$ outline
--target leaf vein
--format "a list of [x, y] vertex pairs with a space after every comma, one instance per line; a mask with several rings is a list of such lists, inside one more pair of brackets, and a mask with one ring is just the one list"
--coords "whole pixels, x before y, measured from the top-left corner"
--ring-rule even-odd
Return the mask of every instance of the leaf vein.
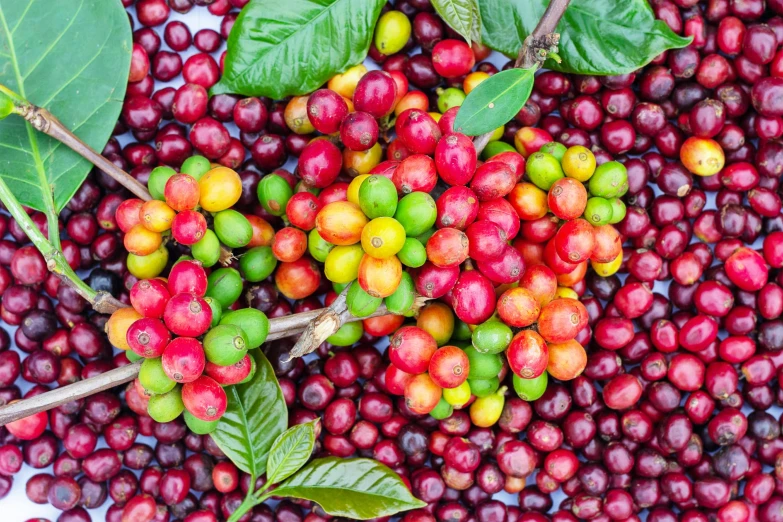
[[102, 43], [98, 52], [73, 76], [66, 82], [43, 103], [42, 106], [46, 106], [58, 95], [75, 80], [101, 55], [102, 49], [105, 45], [111, 36], [111, 32]]
[[81, 10], [84, 5], [84, 0], [81, 0], [78, 8], [67, 25], [51, 43], [37, 61], [26, 74], [22, 77], [22, 81], [27, 80], [32, 73], [48, 56], [53, 49], [67, 33], [76, 21]]
[[[38, 146], [38, 141], [35, 131], [29, 123], [25, 123], [27, 133], [31, 148], [31, 153], [40, 184], [40, 195], [44, 208], [47, 208], [49, 212], [55, 213], [53, 192], [43, 189], [48, 186], [48, 182], [41, 158]], [[17, 82], [17, 88], [21, 97], [26, 98], [23, 79], [22, 80], [12, 35], [9, 31], [4, 11], [0, 5], [0, 20], [4, 31], [8, 40], [9, 51], [11, 55], [10, 59], [13, 66]]]
[[31, 7], [35, 2], [35, 0], [31, 0], [28, 4], [24, 11], [22, 13], [17, 21], [16, 25], [14, 27], [9, 34], [13, 35], [20, 26], [22, 22], [26, 16]]
[[30, 155], [30, 151], [27, 150], [20, 147], [18, 147], [11, 145], [7, 143], [0, 142], [0, 147], [6, 148], [12, 150], [14, 150], [27, 155]]

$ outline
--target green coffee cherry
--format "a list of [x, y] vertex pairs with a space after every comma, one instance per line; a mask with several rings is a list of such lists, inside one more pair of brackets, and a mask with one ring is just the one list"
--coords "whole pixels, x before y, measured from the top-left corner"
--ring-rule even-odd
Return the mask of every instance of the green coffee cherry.
[[486, 397], [496, 392], [500, 385], [498, 377], [494, 377], [489, 379], [468, 379], [467, 381], [470, 386], [471, 393], [477, 397]]
[[489, 379], [497, 377], [503, 366], [502, 360], [500, 356], [496, 354], [486, 353], [479, 352], [476, 348], [472, 346], [464, 350], [467, 356], [470, 364], [470, 370], [469, 377], [473, 379]]
[[445, 89], [439, 90], [438, 94], [437, 105], [439, 112], [444, 113], [449, 109], [453, 107], [457, 107], [461, 106], [467, 96], [461, 89], [450, 87]]
[[208, 267], [214, 266], [220, 260], [220, 242], [216, 234], [211, 229], [207, 229], [203, 237], [198, 242], [191, 246], [191, 252], [194, 258], [202, 263], [203, 266]]
[[517, 152], [515, 148], [511, 145], [507, 143], [500, 141], [494, 141], [487, 144], [487, 145], [482, 152], [481, 157], [484, 161], [494, 156], [504, 152]]
[[411, 25], [410, 21], [406, 15], [399, 11], [392, 10], [383, 14], [377, 22], [374, 40], [376, 48], [383, 54], [388, 56], [396, 53], [402, 50], [407, 43], [411, 35]]
[[398, 314], [402, 314], [409, 311], [415, 300], [415, 285], [411, 276], [407, 272], [403, 272], [400, 284], [393, 294], [385, 298], [385, 303], [389, 312]]
[[127, 359], [131, 362], [135, 362], [143, 359], [143, 357], [135, 353], [134, 351], [130, 350], [126, 350], [125, 352]]
[[163, 369], [161, 357], [146, 359], [142, 362], [139, 373], [139, 381], [144, 389], [153, 394], [161, 394], [169, 392], [176, 386], [176, 382], [167, 376]]
[[260, 347], [266, 339], [268, 335], [270, 326], [269, 320], [265, 314], [259, 310], [252, 308], [246, 308], [226, 313], [220, 320], [221, 325], [227, 324], [238, 326], [246, 336], [248, 343], [247, 345], [248, 349], [254, 349]]
[[525, 379], [513, 374], [513, 387], [519, 398], [528, 402], [536, 400], [542, 396], [546, 390], [548, 379], [548, 373], [545, 371], [538, 377], [531, 379]]
[[404, 227], [407, 237], [415, 237], [421, 235], [433, 226], [437, 217], [437, 210], [435, 202], [431, 196], [424, 192], [412, 192], [401, 199], [398, 204], [394, 217]]
[[286, 180], [277, 174], [271, 174], [262, 178], [258, 186], [257, 193], [259, 201], [265, 210], [271, 214], [277, 216], [281, 216], [285, 214], [287, 203], [294, 193]]
[[543, 145], [538, 151], [550, 154], [556, 158], [558, 162], [562, 162], [564, 155], [567, 150], [566, 146], [558, 142], [550, 142]]
[[361, 321], [347, 323], [340, 327], [341, 328], [326, 340], [328, 342], [336, 346], [349, 346], [355, 344], [362, 336], [364, 332]]
[[239, 258], [239, 270], [246, 280], [250, 282], [258, 282], [264, 280], [272, 274], [277, 265], [277, 260], [274, 255], [270, 246], [259, 246], [250, 249]]
[[240, 297], [243, 287], [243, 281], [238, 271], [232, 268], [221, 268], [212, 272], [208, 277], [208, 287], [206, 295], [215, 298], [224, 309], [229, 307]]
[[610, 222], [613, 213], [612, 206], [609, 200], [598, 196], [588, 198], [583, 217], [594, 226], [599, 226], [607, 224]]
[[397, 257], [403, 265], [413, 268], [417, 268], [422, 266], [426, 262], [427, 258], [426, 249], [422, 243], [415, 238], [408, 237], [406, 240], [401, 250], [397, 253]]
[[170, 167], [162, 166], [158, 166], [153, 169], [149, 176], [148, 183], [147, 183], [150, 194], [154, 199], [158, 200], [165, 201], [164, 192], [165, 186], [167, 182], [172, 176], [176, 175], [176, 171]]
[[187, 427], [193, 432], [199, 435], [204, 435], [213, 432], [217, 427], [219, 420], [211, 421], [204, 421], [195, 417], [186, 410], [183, 413], [183, 417]]
[[184, 405], [181, 395], [181, 387], [177, 386], [168, 392], [150, 397], [147, 410], [150, 417], [157, 422], [162, 423], [170, 422], [176, 419], [184, 410]]
[[210, 327], [214, 327], [220, 322], [222, 315], [223, 310], [221, 305], [216, 299], [212, 297], [206, 296], [204, 299], [209, 305], [212, 312], [212, 319]]
[[232, 209], [228, 209], [216, 213], [214, 217], [214, 226], [215, 232], [222, 243], [231, 248], [240, 248], [246, 246], [252, 238], [253, 232], [252, 226], [245, 216], [238, 212]]
[[328, 254], [335, 245], [330, 243], [323, 239], [315, 228], [308, 233], [308, 250], [311, 256], [317, 261], [321, 263], [324, 263]]
[[192, 156], [184, 161], [179, 172], [187, 174], [199, 181], [203, 175], [210, 171], [212, 167], [208, 159], [199, 155]]
[[362, 289], [358, 282], [354, 281], [351, 285], [346, 296], [346, 302], [349, 312], [356, 317], [366, 317], [374, 313], [379, 307], [384, 299], [372, 296]]
[[497, 423], [503, 411], [505, 403], [505, 392], [507, 388], [504, 386], [496, 392], [485, 397], [478, 398], [470, 407], [470, 412], [471, 422], [478, 427], [491, 427]]
[[612, 198], [609, 202], [611, 206], [612, 210], [611, 220], [609, 220], [609, 224], [616, 224], [622, 221], [626, 215], [626, 206], [624, 202], [619, 198]]
[[346, 283], [342, 283], [332, 282], [332, 286], [334, 291], [338, 295], [342, 293], [342, 292], [351, 282]]
[[374, 219], [380, 217], [393, 217], [397, 209], [398, 201], [397, 191], [393, 182], [384, 176], [376, 175], [371, 175], [362, 182], [359, 189], [359, 199], [362, 212], [370, 219]]
[[529, 156], [526, 165], [526, 172], [531, 181], [538, 187], [544, 190], [548, 191], [557, 180], [565, 177], [559, 161], [551, 154], [543, 152], [537, 152]]
[[[483, 354], [497, 354], [503, 352], [509, 345], [513, 337], [513, 332], [507, 325], [500, 321], [496, 320], [489, 320], [477, 326], [472, 333], [472, 346], [479, 352]], [[471, 369], [471, 375], [473, 375], [472, 368]]]
[[148, 279], [155, 278], [163, 272], [169, 259], [169, 253], [165, 246], [161, 245], [155, 252], [146, 256], [139, 256], [129, 253], [126, 262], [128, 270], [130, 273], [139, 279]]
[[252, 355], [249, 359], [251, 364], [251, 369], [247, 377], [241, 381], [240, 380], [240, 384], [243, 384], [251, 381], [253, 378], [256, 372], [257, 368], [257, 364], [255, 359]]
[[588, 187], [591, 195], [596, 196], [600, 196], [609, 199], [623, 196], [628, 191], [628, 182], [627, 171], [624, 165], [616, 161], [609, 161], [598, 166], [589, 181]]
[[434, 234], [438, 230], [433, 227], [428, 229], [414, 238], [422, 244], [422, 245], [426, 245], [429, 240]]
[[249, 345], [249, 341], [242, 328], [234, 324], [221, 324], [209, 330], [203, 340], [204, 352], [208, 361], [221, 366], [226, 366], [234, 364], [238, 362], [246, 355]]
[[472, 333], [468, 324], [461, 320], [457, 318], [455, 318], [454, 332], [453, 330], [451, 341], [467, 341], [471, 339]]
[[442, 396], [441, 398], [436, 406], [429, 414], [434, 418], [440, 420], [445, 419], [449, 417], [453, 414], [453, 406], [448, 403]]

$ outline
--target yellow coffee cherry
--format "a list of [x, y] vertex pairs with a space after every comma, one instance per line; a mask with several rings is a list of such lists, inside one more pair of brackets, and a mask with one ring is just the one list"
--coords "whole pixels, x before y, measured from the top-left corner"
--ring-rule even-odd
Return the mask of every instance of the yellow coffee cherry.
[[570, 288], [560, 286], [556, 288], [555, 298], [569, 298], [573, 299], [578, 300], [579, 296], [576, 291]]
[[594, 154], [586, 147], [577, 145], [568, 148], [565, 152], [561, 163], [563, 171], [566, 176], [582, 182], [588, 181], [592, 176], [596, 168], [596, 160]]
[[240, 176], [233, 170], [229, 168], [220, 166], [211, 170], [204, 175], [199, 181], [200, 198], [199, 203], [202, 208], [209, 212], [218, 212], [232, 207], [238, 201], [241, 196], [242, 190], [242, 184]]
[[490, 138], [490, 142], [499, 140], [503, 137], [505, 128], [503, 127], [505, 126], [500, 126], [494, 130]]
[[376, 25], [376, 29], [374, 41], [377, 49], [383, 54], [388, 56], [396, 53], [402, 50], [407, 43], [411, 35], [411, 24], [409, 18], [402, 11], [391, 10], [381, 16]]
[[164, 202], [159, 200], [151, 200], [144, 203], [140, 210], [140, 214], [141, 224], [148, 230], [154, 232], [163, 232], [171, 228], [176, 212]]
[[470, 407], [470, 417], [473, 424], [478, 427], [488, 428], [497, 423], [501, 415], [504, 408], [505, 400], [504, 395], [507, 390], [507, 386], [503, 386], [496, 392], [488, 396], [476, 399]]
[[467, 380], [455, 388], [443, 388], [443, 397], [448, 403], [456, 408], [460, 408], [466, 404], [470, 398], [471, 392], [469, 384]]
[[127, 332], [134, 322], [142, 318], [141, 314], [131, 307], [117, 309], [110, 317], [105, 326], [105, 330], [112, 345], [122, 350], [126, 350], [130, 349], [126, 339]]
[[607, 277], [612, 275], [616, 273], [619, 269], [622, 264], [623, 254], [621, 251], [616, 258], [610, 262], [602, 263], [591, 261], [591, 265], [597, 274], [602, 277]]
[[406, 237], [405, 230], [401, 224], [393, 218], [389, 217], [379, 217], [369, 222], [362, 230], [361, 241], [362, 247], [366, 253], [375, 258], [380, 259], [385, 259], [394, 255], [401, 250], [404, 245]]
[[327, 84], [328, 88], [336, 92], [345, 98], [352, 100], [354, 92], [359, 80], [367, 73], [367, 69], [362, 63], [349, 69], [343, 73], [335, 75]]
[[463, 82], [463, 89], [465, 94], [469, 94], [475, 87], [483, 81], [490, 77], [490, 75], [484, 72], [480, 71], [476, 71], [471, 73], [466, 76]]
[[382, 158], [383, 151], [379, 143], [375, 143], [371, 148], [365, 151], [352, 151], [346, 148], [343, 152], [343, 167], [350, 175], [361, 174], [368, 174], [375, 166], [379, 164]]
[[341, 284], [346, 284], [356, 279], [358, 275], [359, 265], [364, 255], [364, 252], [359, 244], [346, 246], [335, 246], [327, 255], [324, 265], [325, 275], [329, 281]]
[[347, 200], [352, 203], [359, 205], [359, 189], [363, 181], [369, 177], [369, 174], [360, 174], [355, 177], [351, 182], [347, 190]]
[[169, 258], [168, 250], [162, 245], [157, 250], [150, 254], [145, 256], [138, 256], [131, 254], [128, 255], [126, 262], [128, 270], [132, 275], [139, 279], [150, 279], [159, 276], [165, 268]]

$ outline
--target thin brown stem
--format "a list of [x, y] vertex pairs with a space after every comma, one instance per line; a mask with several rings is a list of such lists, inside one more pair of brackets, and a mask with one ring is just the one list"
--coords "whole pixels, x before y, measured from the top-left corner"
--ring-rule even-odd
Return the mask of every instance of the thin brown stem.
[[[546, 59], [549, 53], [557, 51], [560, 35], [554, 32], [566, 10], [570, 0], [551, 0], [544, 13], [531, 34], [527, 36], [519, 50], [514, 67], [528, 69], [541, 67]], [[481, 153], [488, 144], [494, 131], [477, 136], [474, 140], [474, 144], [477, 154]]]
[[15, 198], [4, 180], [0, 179], [0, 200], [31, 241], [41, 253], [46, 261], [48, 269], [60, 279], [62, 284], [69, 286], [92, 305], [94, 309], [100, 313], [112, 313], [117, 309], [126, 306], [106, 292], [96, 292], [79, 278], [78, 276], [68, 264], [62, 252], [51, 243], [36, 226]]
[[17, 113], [30, 123], [33, 128], [56, 139], [69, 147], [108, 175], [127, 189], [137, 197], [145, 201], [152, 199], [146, 187], [134, 178], [90, 147], [68, 129], [53, 115], [47, 110], [27, 102], [17, 106]]
[[[329, 337], [338, 331], [341, 326], [346, 323], [367, 318], [357, 318], [348, 311], [347, 298], [348, 287], [346, 287], [330, 306], [319, 311], [318, 316], [308, 323], [302, 334], [290, 352], [289, 359], [301, 357], [314, 351]], [[421, 296], [417, 296], [413, 306], [416, 311], [429, 299]], [[367, 317], [375, 317], [388, 314], [385, 305], [381, 305], [376, 312]]]
[[[45, 411], [74, 400], [89, 396], [135, 379], [138, 375], [141, 362], [139, 361], [69, 385], [26, 399], [4, 406], [0, 407], [0, 426], [28, 416], [41, 411]], [[270, 341], [302, 334], [310, 324], [328, 309], [321, 309], [297, 314], [271, 319], [269, 333], [266, 341]], [[377, 312], [369, 317], [376, 317], [387, 313], [385, 307], [381, 307]], [[362, 320], [348, 314], [344, 322]], [[421, 306], [426, 299], [417, 297], [417, 305]], [[314, 350], [322, 341], [314, 345]]]
[[136, 378], [141, 362], [139, 361], [72, 384], [0, 407], [0, 426], [39, 412], [48, 410], [71, 401], [87, 397], [94, 394], [114, 387], [130, 381]]
[[[15, 97], [16, 113], [22, 117], [36, 130], [50, 136], [64, 144], [89, 161], [140, 199], [148, 202], [152, 197], [145, 186], [130, 175], [90, 147], [74, 134], [47, 110]], [[234, 258], [232, 251], [226, 247], [221, 245], [220, 256], [220, 264], [227, 267]]]

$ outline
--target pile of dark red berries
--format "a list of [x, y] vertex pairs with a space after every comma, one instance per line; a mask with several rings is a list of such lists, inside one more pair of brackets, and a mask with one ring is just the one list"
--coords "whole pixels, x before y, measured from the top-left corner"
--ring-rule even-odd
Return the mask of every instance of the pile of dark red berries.
[[[541, 397], [530, 404], [509, 394], [497, 424], [480, 428], [459, 408], [442, 420], [416, 413], [386, 385], [390, 359], [369, 343], [401, 326], [397, 319], [368, 318], [359, 343], [352, 348], [323, 344], [314, 359], [286, 361], [292, 340], [265, 344], [289, 406], [291, 424], [322, 418], [316, 454], [373, 457], [398, 472], [429, 507], [405, 515], [405, 522], [551, 522], [647, 520], [654, 522], [777, 522], [783, 520], [783, 441], [780, 421], [766, 410], [783, 404], [779, 370], [783, 363], [783, 228], [780, 177], [783, 172], [783, 48], [783, 3], [779, 0], [653, 0], [653, 11], [677, 33], [695, 37], [692, 46], [663, 54], [638, 73], [601, 78], [539, 73], [531, 99], [500, 135], [493, 152], [532, 155], [551, 138], [565, 146], [591, 148], [598, 166], [617, 159], [629, 174], [625, 216], [616, 226], [626, 245], [616, 273], [590, 267], [568, 284], [587, 310], [589, 326], [577, 335], [588, 351], [584, 373], [566, 384], [551, 379]], [[274, 274], [246, 280], [235, 308], [248, 305], [273, 317], [322, 308], [321, 294], [336, 297], [321, 267], [304, 255], [303, 237], [288, 229], [315, 227], [316, 208], [350, 197], [349, 182], [380, 164], [412, 157], [411, 139], [385, 143], [371, 121], [354, 115], [344, 133], [341, 168], [317, 196], [295, 196], [312, 188], [282, 167], [290, 156], [313, 160], [307, 98], [278, 101], [206, 93], [220, 79], [222, 58], [215, 58], [245, 0], [123, 0], [137, 14], [131, 80], [116, 135], [131, 133], [134, 141], [123, 146], [113, 137], [103, 154], [146, 185], [155, 166], [178, 168], [195, 152], [239, 172], [242, 191], [235, 208], [252, 218], [254, 244], [270, 246], [279, 265]], [[63, 510], [59, 522], [90, 521], [89, 510], [112, 502], [105, 520], [129, 522], [209, 522], [229, 517], [251, 485], [207, 435], [194, 434], [181, 418], [160, 424], [149, 418], [143, 389], [133, 385], [56, 407], [11, 429], [0, 428], [0, 494], [7, 495], [24, 463], [41, 471], [25, 484], [28, 499]], [[89, 304], [47, 272], [45, 262], [16, 223], [0, 215], [0, 318], [16, 332], [0, 331], [0, 403], [22, 398], [22, 380], [30, 384], [26, 398], [128, 363], [125, 353], [114, 355], [103, 331], [107, 317], [89, 312]], [[398, 107], [447, 112], [449, 104], [498, 69], [486, 60], [489, 49], [436, 43], [456, 39], [425, 0], [400, 0], [392, 7], [410, 19], [412, 36], [399, 53], [386, 57], [373, 46], [369, 54], [396, 82], [417, 87], [394, 101]], [[62, 216], [63, 251], [72, 268], [91, 270], [87, 283], [130, 304], [134, 285], [115, 212], [127, 196], [116, 182], [96, 170], [81, 187]], [[558, 220], [548, 213], [508, 228], [512, 245], [529, 267], [548, 257], [544, 244], [556, 233]], [[273, 508], [258, 506], [244, 521], [321, 522], [330, 518], [308, 502], [283, 502]], [[289, 228], [258, 186], [273, 170], [302, 217]], [[169, 20], [172, 11], [185, 13], [203, 6], [220, 19], [220, 32], [205, 28], [193, 35], [183, 22]], [[685, 167], [704, 157], [723, 157], [726, 165], [717, 175], [695, 176]], [[349, 100], [363, 72], [356, 70], [331, 81], [329, 87]], [[165, 245], [171, 263], [190, 249], [172, 241]], [[472, 68], [449, 60], [465, 55], [478, 63], [466, 77], [451, 74]], [[491, 497], [502, 491], [518, 494], [518, 506], [510, 506]], [[32, 212], [33, 221], [48, 234], [45, 216]], [[438, 200], [437, 223], [445, 225], [444, 201]], [[182, 75], [186, 85], [155, 88]], [[555, 507], [551, 496], [560, 489], [567, 497]], [[379, 150], [365, 147], [364, 126]], [[228, 133], [231, 121], [240, 131], [237, 138]]]

